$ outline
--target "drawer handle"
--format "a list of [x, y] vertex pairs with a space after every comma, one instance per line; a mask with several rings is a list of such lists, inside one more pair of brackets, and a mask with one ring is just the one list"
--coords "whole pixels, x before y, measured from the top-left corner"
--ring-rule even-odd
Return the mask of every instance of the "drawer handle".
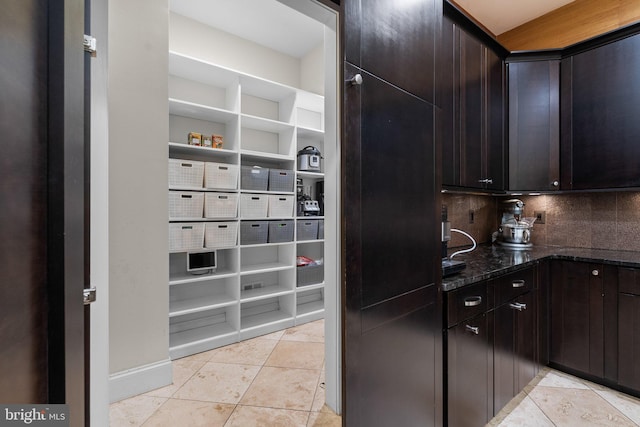
[[467, 307], [471, 307], [480, 305], [482, 302], [482, 297], [480, 296], [473, 296], [475, 297], [471, 297], [465, 298], [464, 302], [464, 306]]
[[593, 269], [595, 270], [591, 270], [593, 271], [591, 272], [593, 276], [598, 276], [599, 274], [599, 270], [597, 269]]
[[465, 325], [465, 329], [470, 332], [476, 335], [479, 335], [479, 327], [477, 327], [469, 325]]
[[525, 286], [525, 281], [523, 280], [513, 280], [512, 283], [512, 287], [515, 288], [521, 288]]
[[520, 311], [526, 310], [527, 307], [526, 304], [515, 302], [517, 303], [512, 303], [508, 306], [511, 308]]

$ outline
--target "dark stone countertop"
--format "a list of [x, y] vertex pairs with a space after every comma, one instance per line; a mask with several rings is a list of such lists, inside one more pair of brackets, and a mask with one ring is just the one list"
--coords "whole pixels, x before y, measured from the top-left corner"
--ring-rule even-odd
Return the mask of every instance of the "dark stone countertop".
[[456, 255], [453, 260], [466, 261], [466, 268], [460, 273], [444, 278], [442, 282], [443, 291], [450, 291], [478, 281], [500, 276], [506, 273], [518, 270], [543, 259], [561, 259], [577, 261], [594, 262], [614, 265], [640, 268], [640, 252], [563, 247], [543, 246], [536, 246], [523, 250], [516, 250], [497, 245], [484, 244], [479, 246], [472, 252]]

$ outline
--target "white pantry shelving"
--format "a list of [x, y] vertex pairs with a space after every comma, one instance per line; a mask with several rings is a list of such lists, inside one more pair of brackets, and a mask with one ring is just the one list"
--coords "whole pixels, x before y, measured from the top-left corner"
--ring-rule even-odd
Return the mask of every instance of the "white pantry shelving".
[[[296, 153], [308, 145], [324, 149], [324, 100], [321, 96], [228, 69], [178, 52], [169, 52], [169, 158], [182, 161], [185, 173], [190, 174], [203, 165], [214, 163], [224, 173], [235, 174], [235, 185], [209, 189], [202, 179], [183, 185], [169, 185], [169, 191], [184, 197], [184, 203], [195, 203], [201, 193], [220, 199], [224, 212], [236, 212], [235, 216], [216, 215], [216, 207], [208, 210], [214, 217], [205, 218], [206, 207], [202, 216], [170, 217], [171, 236], [179, 241], [176, 247], [170, 241], [170, 306], [169, 310], [170, 354], [174, 359], [321, 318], [324, 314], [324, 280], [297, 287], [296, 256], [302, 255], [316, 259], [324, 259], [324, 242], [323, 238], [297, 241], [296, 221], [320, 220], [324, 217], [299, 217], [297, 210], [298, 191], [315, 195], [318, 184], [324, 180], [323, 172], [296, 171]], [[261, 189], [243, 183], [242, 167], [277, 169], [292, 178], [291, 186]], [[277, 215], [257, 216], [243, 209], [242, 197], [276, 197], [282, 204], [291, 202], [291, 208], [279, 206]], [[217, 250], [217, 266], [215, 271], [197, 275], [187, 271], [187, 252]], [[266, 241], [244, 243], [250, 221], [258, 229], [267, 223], [292, 233], [277, 243]], [[223, 136], [224, 143], [222, 149], [187, 145], [189, 132]], [[237, 196], [237, 210], [227, 210]]]

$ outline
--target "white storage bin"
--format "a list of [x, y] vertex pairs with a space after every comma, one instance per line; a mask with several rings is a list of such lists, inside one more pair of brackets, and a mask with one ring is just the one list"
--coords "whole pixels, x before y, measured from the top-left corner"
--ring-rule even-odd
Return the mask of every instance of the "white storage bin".
[[169, 159], [169, 187], [175, 187], [198, 188], [203, 188], [204, 166], [204, 162], [179, 159]]
[[173, 223], [169, 225], [169, 250], [173, 252], [181, 251], [198, 250], [203, 249], [204, 245], [204, 239], [205, 223]]
[[268, 217], [293, 217], [294, 199], [294, 195], [268, 195]]
[[202, 218], [204, 203], [204, 194], [197, 192], [189, 192], [169, 191], [169, 215], [170, 219], [191, 218]]
[[242, 194], [240, 198], [240, 214], [242, 218], [264, 218], [267, 216], [268, 208], [268, 196], [264, 194]]
[[230, 164], [211, 162], [205, 162], [204, 179], [204, 184], [205, 188], [216, 189], [237, 189], [238, 177], [238, 166]]
[[238, 197], [238, 193], [215, 193], [206, 193], [205, 195], [204, 212], [205, 218], [237, 218]]
[[206, 224], [205, 231], [205, 248], [218, 248], [231, 247], [236, 245], [237, 241], [238, 222], [210, 222]]

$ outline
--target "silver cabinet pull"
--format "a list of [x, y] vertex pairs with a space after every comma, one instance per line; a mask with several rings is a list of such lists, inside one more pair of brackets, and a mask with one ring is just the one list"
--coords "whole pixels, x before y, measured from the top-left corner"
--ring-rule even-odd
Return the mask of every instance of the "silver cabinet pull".
[[592, 270], [591, 274], [594, 276], [598, 276], [599, 274], [599, 270], [597, 269], [593, 269], [595, 270]]
[[480, 296], [472, 296], [474, 297], [469, 297], [464, 299], [464, 306], [469, 307], [477, 306], [481, 304], [482, 302], [482, 297]]
[[512, 287], [515, 288], [521, 288], [525, 286], [525, 281], [523, 280], [513, 280], [512, 283]]
[[486, 178], [488, 179], [482, 179], [478, 180], [479, 183], [492, 184], [493, 182], [494, 181], [490, 178]]
[[353, 77], [346, 81], [351, 85], [361, 85], [363, 81], [361, 74], [355, 74]]
[[476, 335], [479, 335], [479, 327], [475, 327], [470, 325], [465, 325], [465, 329], [470, 332]]
[[551, 183], [552, 187], [559, 187], [559, 181], [556, 180]]
[[516, 310], [521, 311], [526, 310], [527, 307], [526, 304], [515, 302], [517, 303], [513, 303], [509, 304], [509, 307]]

